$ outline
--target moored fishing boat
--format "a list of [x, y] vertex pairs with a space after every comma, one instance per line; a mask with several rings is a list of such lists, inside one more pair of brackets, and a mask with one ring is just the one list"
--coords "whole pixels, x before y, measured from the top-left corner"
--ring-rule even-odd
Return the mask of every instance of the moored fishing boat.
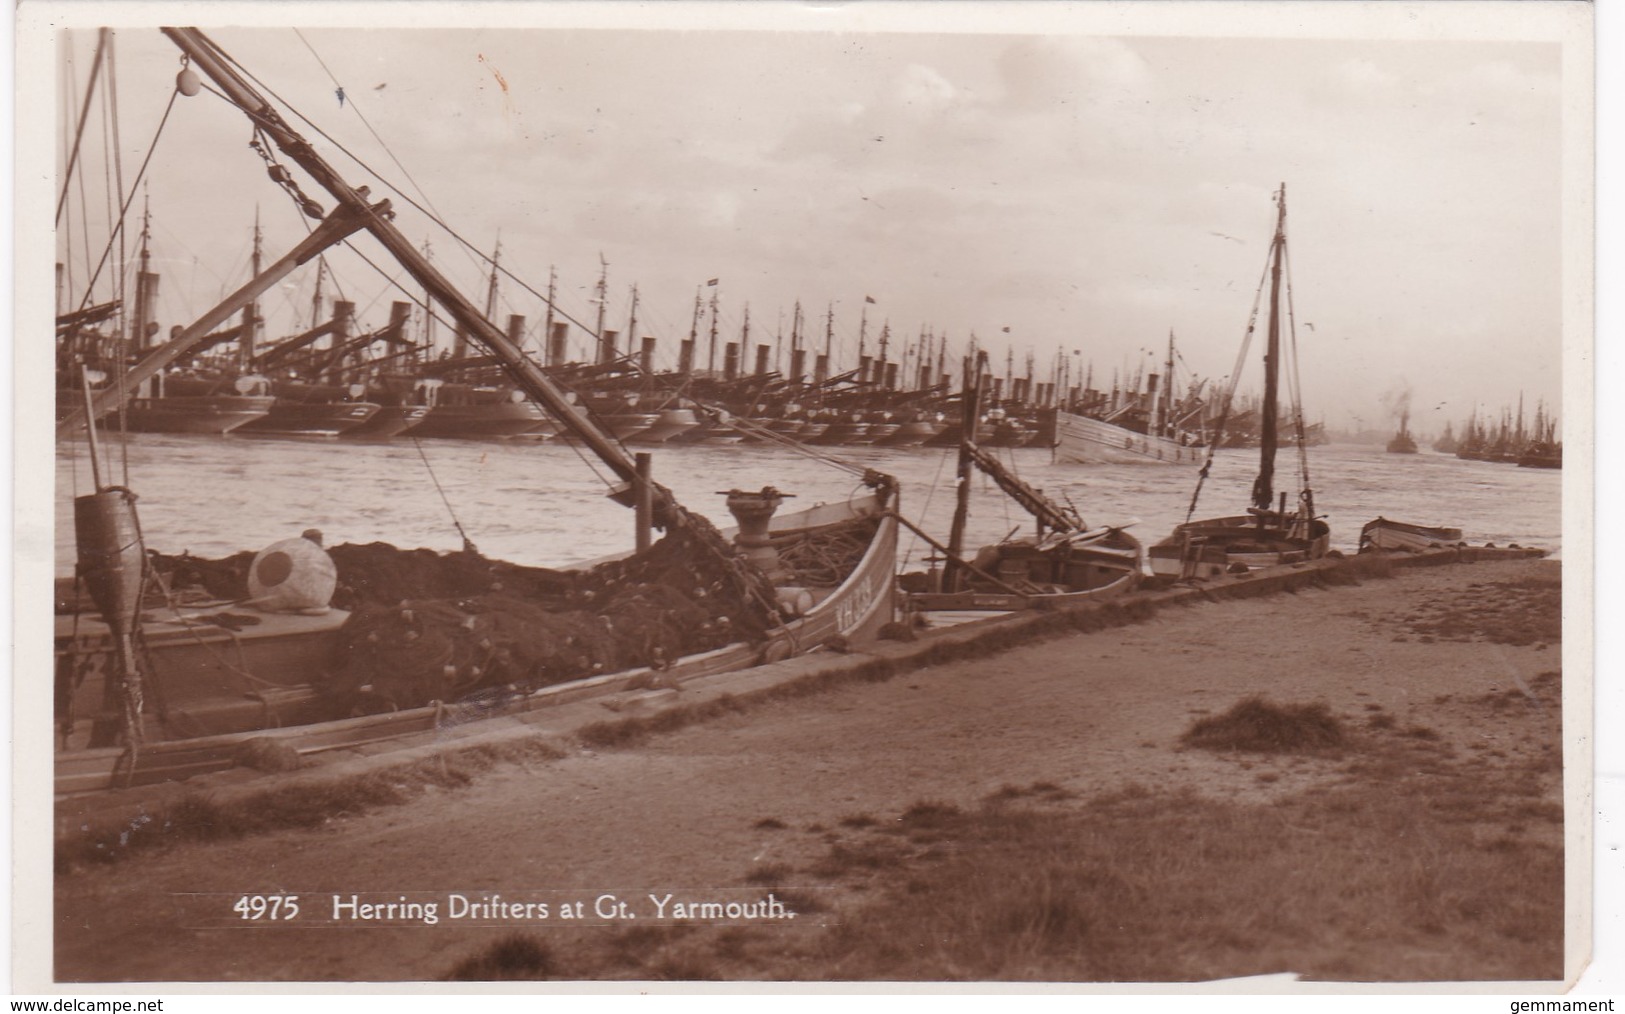
[[[1090, 529], [1070, 505], [1058, 503], [1025, 483], [979, 446], [973, 436], [986, 357], [985, 352], [965, 362], [956, 510], [946, 545], [915, 529], [941, 555], [942, 570], [904, 576], [902, 580], [911, 610], [1013, 610], [1108, 599], [1130, 592], [1150, 572], [1146, 550], [1124, 526]], [[1038, 531], [1033, 538], [1011, 538], [980, 548], [970, 560], [963, 554], [963, 539], [968, 510], [971, 469], [980, 470], [1034, 517]]]
[[[1252, 490], [1253, 503], [1246, 514], [1195, 521], [1189, 520], [1213, 462], [1212, 449], [1202, 467], [1185, 523], [1150, 548], [1151, 565], [1158, 576], [1175, 580], [1201, 578], [1315, 559], [1324, 556], [1329, 547], [1330, 528], [1314, 511], [1313, 491], [1309, 486], [1306, 444], [1301, 404], [1292, 406], [1301, 484], [1294, 509], [1288, 512], [1284, 490], [1277, 505], [1273, 486], [1278, 437], [1277, 428], [1281, 356], [1289, 346], [1297, 369], [1295, 322], [1289, 313], [1286, 318], [1288, 343], [1283, 347], [1281, 301], [1284, 274], [1288, 272], [1285, 183], [1275, 194], [1277, 221], [1264, 276], [1261, 280], [1243, 341], [1243, 353], [1254, 334], [1258, 304], [1266, 282], [1269, 287], [1264, 395], [1261, 410], [1260, 465]], [[1221, 447], [1224, 424], [1240, 374], [1232, 375], [1212, 445]], [[1290, 306], [1290, 275], [1284, 280]]]
[[1174, 334], [1170, 331], [1164, 374], [1153, 373], [1147, 378], [1148, 390], [1143, 394], [1134, 394], [1122, 404], [1103, 406], [1100, 418], [1062, 410], [1055, 411], [1053, 455], [1058, 463], [1095, 464], [1194, 464], [1201, 460], [1205, 453], [1200, 436], [1186, 431], [1180, 424], [1181, 411], [1175, 401], [1173, 377], [1175, 364]]
[[1055, 458], [1060, 462], [1087, 464], [1195, 464], [1202, 460], [1206, 450], [1198, 443], [1154, 434], [1142, 433], [1104, 421], [1062, 411], [1056, 413], [1056, 433]]
[[[57, 756], [61, 785], [84, 789], [228, 766], [241, 760], [248, 740], [268, 738], [295, 752], [366, 741], [660, 681], [676, 682], [874, 636], [893, 616], [896, 528], [891, 477], [857, 469], [869, 492], [793, 513], [777, 514], [786, 495], [772, 489], [726, 494], [739, 530], [732, 541], [685, 507], [508, 337], [442, 276], [391, 223], [387, 201], [374, 204], [333, 170], [209, 40], [194, 29], [164, 29], [190, 61], [254, 121], [265, 143], [299, 166], [338, 202], [327, 214], [301, 193], [301, 206], [321, 223], [296, 248], [131, 368], [124, 383], [86, 394], [85, 406], [60, 422], [58, 437], [73, 438], [119, 405], [124, 391], [184, 356], [216, 325], [324, 249], [361, 230], [366, 230], [493, 359], [525, 400], [534, 401], [598, 458], [617, 482], [612, 498], [636, 509], [637, 551], [578, 572], [512, 567], [485, 561], [466, 540], [463, 554], [428, 554], [435, 569], [449, 567], [455, 580], [431, 584], [429, 597], [418, 600], [392, 546], [372, 578], [339, 547], [329, 553], [312, 538], [289, 539], [225, 567], [231, 587], [187, 611], [175, 597], [188, 562], [171, 566], [168, 592], [151, 581], [129, 494], [102, 485], [84, 502], [129, 507], [123, 514], [86, 512], [81, 534], [81, 575], [108, 574], [94, 585], [105, 629], [93, 629], [75, 594], [66, 596], [57, 686], [66, 750]], [[173, 627], [144, 634], [140, 616], [150, 594]], [[264, 627], [251, 653], [267, 660], [250, 662], [236, 631]], [[338, 657], [290, 660], [301, 645], [322, 654], [326, 638]], [[328, 611], [335, 589], [347, 595], [348, 617]], [[105, 606], [99, 590], [116, 585]], [[288, 169], [271, 177], [287, 187]]]
[[1391, 520], [1381, 517], [1365, 524], [1361, 530], [1358, 548], [1359, 552], [1383, 550], [1413, 552], [1464, 545], [1462, 529], [1438, 526], [1425, 526]]

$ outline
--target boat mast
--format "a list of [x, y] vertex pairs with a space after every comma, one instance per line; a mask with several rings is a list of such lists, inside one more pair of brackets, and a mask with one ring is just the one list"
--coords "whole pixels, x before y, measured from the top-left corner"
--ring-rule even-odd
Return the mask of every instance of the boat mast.
[[1176, 413], [1174, 376], [1175, 366], [1174, 330], [1170, 328], [1168, 347], [1168, 355], [1165, 366], [1162, 397], [1163, 410], [1160, 414], [1160, 426], [1157, 431], [1158, 436], [1175, 436], [1172, 432], [1175, 413]]
[[629, 320], [627, 330], [628, 349], [630, 354], [636, 353], [639, 346], [636, 333], [638, 298], [638, 288], [635, 282], [631, 288], [630, 299]]
[[858, 351], [858, 360], [860, 372], [860, 380], [865, 381], [869, 380], [863, 368], [866, 351], [866, 330], [868, 297], [866, 295], [860, 318], [860, 329]]
[[134, 317], [131, 324], [132, 330], [129, 347], [133, 349], [143, 349], [148, 339], [147, 330], [148, 319], [155, 315], [155, 308], [150, 305], [149, 293], [150, 255], [150, 199], [144, 199], [143, 221], [141, 234]]
[[694, 351], [697, 347], [698, 324], [702, 311], [703, 302], [700, 288], [697, 285], [691, 322], [691, 327], [688, 339], [687, 373], [693, 374], [693, 363], [692, 359]]
[[1260, 467], [1253, 491], [1253, 504], [1260, 510], [1269, 511], [1274, 496], [1273, 475], [1277, 447], [1278, 381], [1280, 346], [1280, 288], [1286, 240], [1285, 231], [1285, 182], [1277, 193], [1278, 215], [1277, 226], [1272, 242], [1271, 283], [1265, 364], [1265, 384], [1261, 423], [1261, 448]]
[[712, 375], [715, 370], [715, 360], [718, 330], [719, 292], [719, 286], [712, 286], [712, 292], [709, 305], [710, 319], [708, 342], [707, 373]]
[[834, 366], [832, 356], [833, 332], [833, 301], [830, 301], [827, 306], [826, 317], [826, 338], [824, 351], [825, 369], [826, 376], [831, 375], [837, 372]]
[[488, 284], [485, 314], [487, 319], [495, 320], [499, 288], [498, 276], [500, 257], [500, 237], [498, 237], [494, 247]]
[[[243, 371], [247, 371], [255, 356], [255, 344], [256, 333], [259, 323], [257, 299], [251, 301], [244, 307], [242, 328], [238, 344], [239, 350], [239, 361]], [[262, 269], [262, 233], [259, 209], [257, 205], [253, 236], [253, 245], [251, 257], [251, 277], [257, 277]]]
[[968, 518], [971, 479], [974, 462], [974, 443], [979, 413], [979, 399], [986, 353], [966, 355], [963, 365], [963, 385], [961, 397], [961, 427], [956, 477], [956, 504], [950, 530], [947, 557], [944, 565], [942, 592], [960, 591], [962, 578], [960, 562], [963, 558], [964, 533]]
[[555, 317], [554, 303], [556, 296], [556, 268], [553, 264], [549, 266], [549, 280], [546, 301], [545, 321], [542, 340], [544, 350], [550, 347]]
[[597, 305], [597, 316], [594, 337], [598, 344], [598, 356], [600, 365], [614, 360], [614, 350], [606, 349], [603, 341], [605, 320], [607, 305], [607, 261], [600, 252], [601, 270], [600, 277], [595, 290], [595, 301]]

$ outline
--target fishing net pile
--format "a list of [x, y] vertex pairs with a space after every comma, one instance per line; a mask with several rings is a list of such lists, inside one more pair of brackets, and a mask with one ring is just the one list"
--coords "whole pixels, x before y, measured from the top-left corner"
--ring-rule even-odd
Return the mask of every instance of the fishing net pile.
[[[313, 677], [335, 716], [379, 712], [529, 690], [597, 674], [647, 666], [661, 668], [680, 657], [737, 642], [764, 640], [771, 608], [742, 576], [741, 564], [700, 544], [707, 534], [680, 525], [643, 553], [583, 571], [557, 571], [492, 561], [476, 553], [403, 550], [384, 543], [340, 545], [329, 550], [339, 574], [332, 605], [351, 611], [327, 672]], [[837, 584], [860, 560], [869, 534], [862, 525], [849, 530], [801, 532], [776, 539], [798, 584]], [[220, 560], [153, 554], [153, 564], [173, 592], [192, 586], [217, 599], [240, 600], [247, 596], [247, 576], [254, 554], [242, 553]]]

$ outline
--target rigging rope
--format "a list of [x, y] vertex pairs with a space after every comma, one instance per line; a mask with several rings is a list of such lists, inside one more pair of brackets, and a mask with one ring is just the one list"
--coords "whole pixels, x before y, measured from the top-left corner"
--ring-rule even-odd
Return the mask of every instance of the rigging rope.
[[1313, 510], [1308, 461], [1306, 427], [1303, 414], [1299, 368], [1299, 355], [1296, 340], [1295, 317], [1289, 251], [1283, 240], [1283, 258], [1285, 265], [1291, 368], [1289, 375], [1297, 438], [1300, 478], [1300, 496], [1304, 498], [1311, 514]]
[[59, 226], [67, 199], [68, 189], [73, 177], [84, 129], [87, 122], [90, 103], [94, 95], [96, 82], [100, 72], [103, 60], [104, 44], [111, 34], [109, 29], [103, 28], [100, 32], [94, 56], [91, 74], [81, 109], [72, 147], [66, 165], [62, 192], [59, 198], [55, 214], [55, 221]]
[[175, 100], [180, 93], [177, 89], [171, 91], [169, 102], [151, 141], [148, 146], [147, 153], [135, 178], [132, 182], [130, 191], [120, 208], [117, 221], [95, 269], [87, 285], [79, 309], [84, 309], [90, 305], [95, 284], [110, 254], [114, 239], [122, 233], [124, 221], [136, 192], [143, 179], [174, 106]]
[[219, 51], [220, 56], [232, 65], [240, 73], [262, 89], [313, 131], [327, 141], [407, 203], [447, 233], [476, 258], [517, 284], [527, 292], [554, 308], [555, 312], [590, 334], [596, 334], [596, 329], [582, 322], [565, 310], [548, 300], [547, 296], [495, 262], [443, 221], [437, 213], [414, 200], [411, 196], [326, 132], [228, 55]]
[[1186, 520], [1187, 524], [1194, 514], [1202, 488], [1214, 462], [1217, 450], [1221, 444], [1234, 396], [1256, 326], [1258, 313], [1265, 285], [1268, 278], [1270, 261], [1274, 254], [1274, 245], [1272, 241], [1261, 275], [1249, 315], [1247, 327], [1244, 336], [1209, 444], [1207, 456], [1198, 474], [1198, 481], [1187, 510]]
[[425, 466], [435, 487], [448, 511], [454, 526], [462, 539], [464, 551], [477, 554], [478, 550], [463, 528], [430, 463], [418, 439], [407, 432]]

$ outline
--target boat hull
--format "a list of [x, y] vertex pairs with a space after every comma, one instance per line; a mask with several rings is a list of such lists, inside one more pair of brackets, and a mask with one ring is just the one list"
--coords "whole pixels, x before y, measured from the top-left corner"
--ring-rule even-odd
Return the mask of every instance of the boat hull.
[[126, 412], [126, 426], [131, 432], [152, 433], [222, 435], [264, 417], [271, 411], [276, 399], [270, 396], [219, 396], [171, 396], [131, 399]]
[[440, 405], [433, 407], [411, 431], [413, 437], [459, 439], [495, 439], [519, 436], [545, 430], [550, 419], [542, 408], [528, 401], [503, 401], [484, 404]]
[[1359, 553], [1379, 550], [1413, 552], [1463, 545], [1463, 532], [1460, 528], [1424, 526], [1394, 521], [1380, 517], [1362, 527], [1359, 543]]
[[420, 424], [430, 410], [424, 406], [398, 406], [384, 405], [366, 422], [345, 432], [344, 436], [349, 439], [364, 440], [383, 440], [405, 433]]
[[305, 402], [280, 399], [265, 416], [236, 428], [233, 432], [240, 435], [330, 438], [339, 436], [368, 422], [380, 409], [379, 404], [367, 402]]
[[1180, 465], [1199, 464], [1206, 451], [1201, 446], [1184, 444], [1169, 438], [1139, 433], [1110, 423], [1064, 412], [1057, 412], [1055, 457], [1058, 462], [1082, 464], [1157, 464]]
[[[152, 719], [151, 741], [142, 747], [132, 769], [118, 767], [127, 758], [122, 748], [68, 749], [57, 754], [57, 792], [75, 792], [178, 779], [235, 766], [246, 740], [271, 738], [302, 754], [387, 740], [486, 717], [531, 711], [646, 684], [658, 674], [646, 666], [562, 683], [467, 705], [440, 704], [372, 715], [299, 724], [318, 700], [309, 678], [324, 669], [346, 615], [335, 610], [323, 617], [268, 616], [235, 632], [211, 626], [196, 614], [148, 637], [161, 686], [171, 689], [164, 706], [173, 714], [180, 706], [199, 716], [185, 737], [161, 740], [176, 731]], [[837, 586], [817, 590], [815, 605], [754, 643], [739, 642], [677, 659], [659, 669], [661, 681], [676, 682], [734, 671], [808, 652], [833, 642], [859, 642], [871, 639], [895, 617], [896, 595], [894, 576], [898, 523], [877, 497], [861, 497], [775, 517], [769, 532], [781, 536], [858, 521], [872, 531], [863, 555]], [[98, 658], [111, 650], [103, 631], [86, 617], [59, 616], [58, 672], [69, 655], [87, 675], [68, 698], [89, 717], [100, 702], [101, 684], [96, 672], [108, 669]], [[195, 613], [219, 613], [224, 604], [216, 603]]]
[[1320, 520], [1309, 522], [1307, 529], [1293, 517], [1271, 512], [1211, 519], [1179, 525], [1171, 535], [1149, 549], [1151, 567], [1156, 577], [1175, 580], [1207, 579], [1226, 573], [1294, 564], [1323, 557], [1329, 549], [1329, 528]]

